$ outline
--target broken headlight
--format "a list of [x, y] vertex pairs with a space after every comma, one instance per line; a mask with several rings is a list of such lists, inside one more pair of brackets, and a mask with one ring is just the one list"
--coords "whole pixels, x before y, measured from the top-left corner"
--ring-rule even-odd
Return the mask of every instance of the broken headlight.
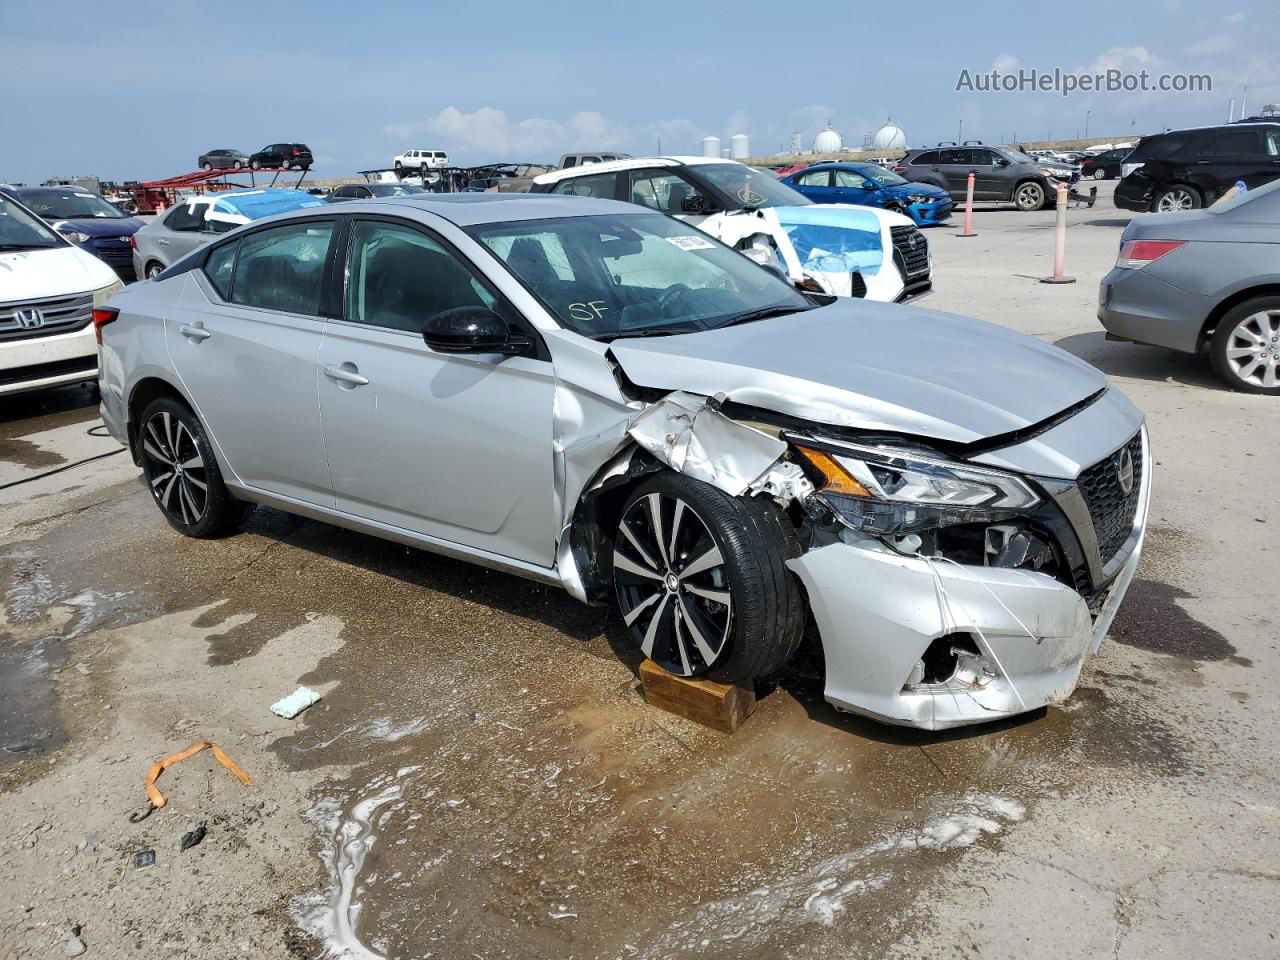
[[1016, 475], [965, 463], [941, 459], [898, 448], [844, 444], [821, 449], [797, 443], [797, 450], [826, 480], [817, 493], [845, 524], [856, 530], [878, 536], [898, 536], [916, 531], [968, 523], [994, 523], [1021, 515], [1038, 503], [1040, 498]]

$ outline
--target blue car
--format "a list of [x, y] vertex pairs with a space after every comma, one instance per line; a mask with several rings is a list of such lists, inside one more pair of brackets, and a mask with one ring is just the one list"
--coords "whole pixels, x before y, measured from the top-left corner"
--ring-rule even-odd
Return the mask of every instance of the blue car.
[[851, 162], [828, 162], [814, 165], [785, 177], [782, 181], [816, 203], [824, 204], [839, 203], [874, 206], [906, 214], [919, 226], [937, 225], [950, 217], [954, 203], [947, 191], [930, 184], [908, 181], [897, 174], [876, 164]]
[[134, 279], [131, 238], [144, 224], [143, 220], [129, 216], [97, 195], [79, 187], [69, 186], [45, 187], [5, 187], [2, 191], [36, 214], [64, 235], [75, 231], [86, 239], [78, 241], [72, 238], [81, 248], [103, 260], [125, 279]]

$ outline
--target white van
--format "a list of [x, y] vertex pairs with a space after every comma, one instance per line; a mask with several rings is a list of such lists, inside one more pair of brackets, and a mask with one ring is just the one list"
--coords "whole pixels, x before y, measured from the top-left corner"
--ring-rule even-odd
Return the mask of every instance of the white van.
[[98, 368], [97, 346], [92, 312], [123, 286], [113, 269], [103, 261], [79, 248], [21, 205], [0, 194], [0, 396], [97, 378]]
[[404, 170], [414, 170], [418, 171], [443, 168], [448, 166], [448, 157], [446, 152], [441, 150], [435, 150], [413, 149], [393, 158], [393, 167], [398, 173]]

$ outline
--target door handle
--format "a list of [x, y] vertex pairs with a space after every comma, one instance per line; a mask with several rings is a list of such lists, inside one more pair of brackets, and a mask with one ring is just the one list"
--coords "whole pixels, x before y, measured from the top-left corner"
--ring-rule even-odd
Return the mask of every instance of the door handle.
[[157, 238], [157, 245], [171, 245], [171, 241], [167, 239], [163, 238]]
[[339, 366], [329, 365], [324, 368], [324, 373], [327, 377], [336, 382], [353, 386], [366, 385], [370, 382], [368, 378], [360, 374], [354, 364], [348, 363]]
[[210, 337], [213, 334], [205, 328], [202, 322], [198, 322], [195, 324], [183, 324], [179, 327], [179, 331], [183, 336], [196, 341], [202, 341]]

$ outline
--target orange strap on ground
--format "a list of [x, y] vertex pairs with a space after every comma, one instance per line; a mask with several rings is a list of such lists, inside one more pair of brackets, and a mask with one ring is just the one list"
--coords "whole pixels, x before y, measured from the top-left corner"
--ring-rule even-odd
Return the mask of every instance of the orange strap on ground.
[[240, 780], [246, 786], [251, 785], [251, 779], [221, 748], [209, 741], [200, 741], [180, 752], [167, 756], [152, 767], [146, 779], [146, 792], [151, 805], [157, 809], [164, 807], [167, 800], [154, 785], [160, 775], [168, 766], [188, 758], [206, 749], [211, 749], [220, 763]]

